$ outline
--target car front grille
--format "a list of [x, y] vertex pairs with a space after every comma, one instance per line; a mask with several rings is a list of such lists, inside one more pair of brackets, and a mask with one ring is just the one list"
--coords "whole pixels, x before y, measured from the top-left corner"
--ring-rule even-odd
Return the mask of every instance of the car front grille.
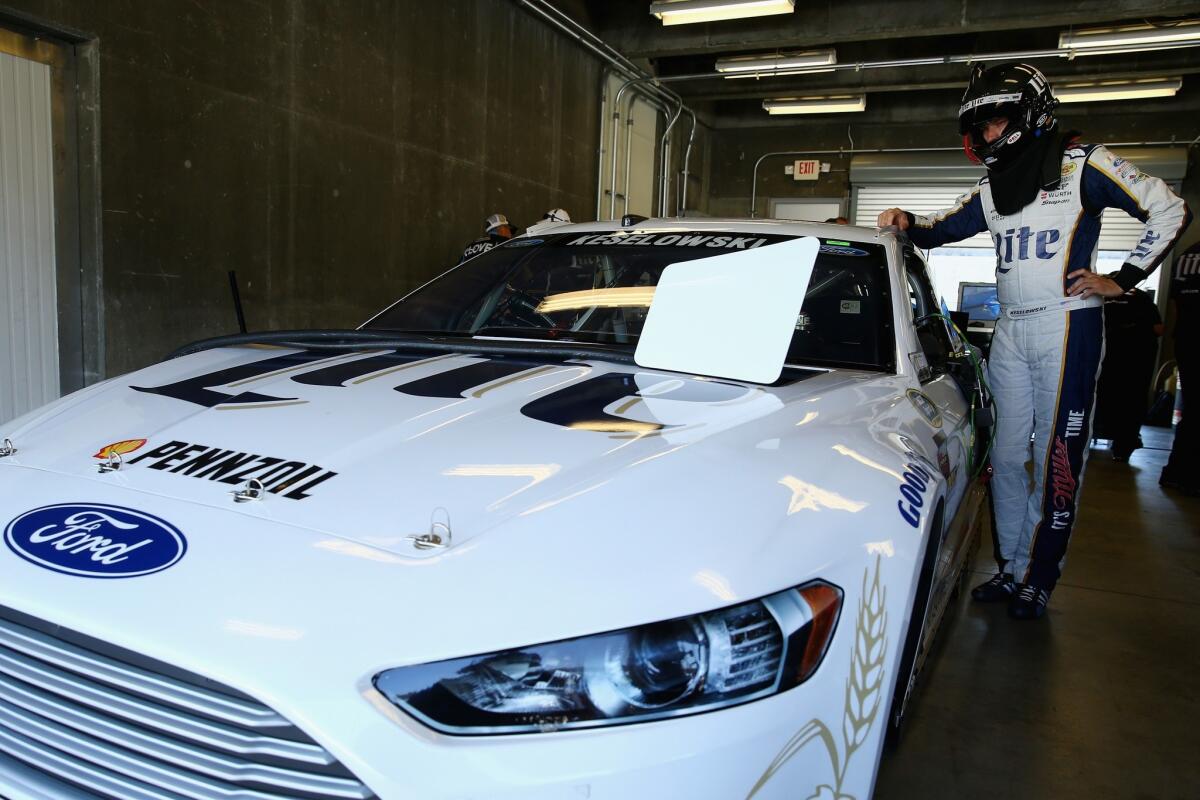
[[329, 799], [366, 800], [375, 796], [328, 752], [271, 709], [231, 689], [171, 667], [42, 624], [0, 608], [0, 752], [51, 779], [85, 790], [88, 797], [122, 800], [167, 800], [225, 798], [232, 800]]

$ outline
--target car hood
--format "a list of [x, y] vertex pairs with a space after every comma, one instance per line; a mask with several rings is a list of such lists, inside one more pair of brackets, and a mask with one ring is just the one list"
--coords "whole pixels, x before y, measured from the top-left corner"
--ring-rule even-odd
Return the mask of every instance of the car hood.
[[[244, 348], [202, 352], [107, 382], [0, 429], [18, 451], [0, 462], [0, 525], [29, 509], [60, 503], [102, 503], [152, 514], [176, 526], [189, 541], [188, 555], [167, 571], [114, 583], [170, 585], [176, 599], [207, 597], [203, 616], [233, 619], [249, 593], [265, 616], [264, 630], [297, 630], [332, 615], [360, 615], [379, 623], [381, 608], [403, 614], [409, 647], [389, 660], [423, 660], [691, 613], [783, 588], [804, 573], [818, 574], [849, 542], [879, 537], [878, 525], [861, 525], [873, 504], [871, 481], [896, 475], [878, 463], [891, 451], [861, 423], [884, 416], [897, 394], [895, 378], [852, 372], [807, 371], [785, 386], [763, 387], [656, 372], [599, 361], [512, 360], [470, 355], [408, 355], [394, 351], [337, 355]], [[73, 579], [26, 568], [10, 590], [27, 598]], [[598, 597], [565, 620], [545, 608], [581, 591]], [[267, 489], [261, 499], [238, 503], [232, 494], [257, 475]], [[439, 608], [454, 610], [461, 635], [450, 634]], [[205, 595], [219, 585], [232, 592], [228, 607]], [[432, 533], [449, 547], [422, 548], [414, 538]], [[650, 603], [638, 595], [656, 586], [675, 587]], [[849, 445], [868, 455], [852, 461], [832, 454]], [[526, 609], [528, 625], [513, 626], [513, 608]], [[788, 555], [789, 563], [762, 561], [771, 552]], [[83, 613], [77, 605], [51, 615]]]

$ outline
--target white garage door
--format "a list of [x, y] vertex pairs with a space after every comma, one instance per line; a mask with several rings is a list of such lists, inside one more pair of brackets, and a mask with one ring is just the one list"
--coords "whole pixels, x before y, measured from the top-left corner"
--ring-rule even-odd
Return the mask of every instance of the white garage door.
[[50, 67], [0, 52], [0, 423], [53, 400], [59, 395], [59, 374], [52, 182]]

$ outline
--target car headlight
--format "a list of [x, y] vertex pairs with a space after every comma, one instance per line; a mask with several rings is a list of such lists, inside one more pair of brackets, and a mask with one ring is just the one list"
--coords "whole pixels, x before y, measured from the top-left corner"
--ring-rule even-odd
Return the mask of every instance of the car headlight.
[[387, 670], [375, 676], [374, 686], [395, 705], [430, 727], [448, 734], [477, 735], [540, 732], [621, 724], [703, 712], [764, 698], [803, 683], [818, 669], [835, 629], [843, 598], [842, 590], [822, 580], [763, 598], [699, 615], [530, 647]]

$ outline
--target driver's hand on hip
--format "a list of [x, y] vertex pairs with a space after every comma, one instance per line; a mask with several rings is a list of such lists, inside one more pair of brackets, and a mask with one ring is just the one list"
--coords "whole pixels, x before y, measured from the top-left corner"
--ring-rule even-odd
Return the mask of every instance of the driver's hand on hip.
[[878, 214], [877, 225], [882, 228], [883, 227], [893, 226], [903, 231], [908, 229], [909, 225], [907, 213], [901, 209], [897, 208], [890, 208]]

